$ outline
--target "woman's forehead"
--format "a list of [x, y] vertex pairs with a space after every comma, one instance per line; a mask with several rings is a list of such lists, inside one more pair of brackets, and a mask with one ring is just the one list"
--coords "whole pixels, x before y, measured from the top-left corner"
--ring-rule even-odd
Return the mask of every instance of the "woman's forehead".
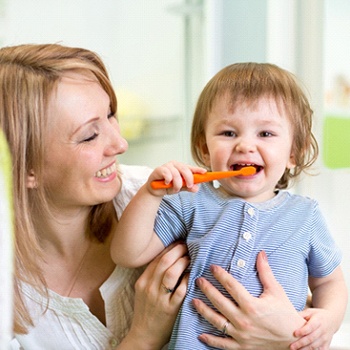
[[75, 70], [69, 70], [63, 73], [61, 77], [60, 82], [66, 82], [79, 84], [83, 84], [87, 82], [97, 82], [98, 84], [98, 80], [96, 76], [90, 70], [84, 69], [77, 69]]

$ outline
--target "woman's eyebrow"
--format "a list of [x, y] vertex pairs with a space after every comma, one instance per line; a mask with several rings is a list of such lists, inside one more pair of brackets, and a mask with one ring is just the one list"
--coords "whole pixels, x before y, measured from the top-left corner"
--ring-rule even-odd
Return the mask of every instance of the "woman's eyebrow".
[[73, 136], [75, 134], [84, 127], [90, 124], [92, 124], [100, 119], [99, 117], [94, 117], [90, 119], [78, 126], [72, 133]]

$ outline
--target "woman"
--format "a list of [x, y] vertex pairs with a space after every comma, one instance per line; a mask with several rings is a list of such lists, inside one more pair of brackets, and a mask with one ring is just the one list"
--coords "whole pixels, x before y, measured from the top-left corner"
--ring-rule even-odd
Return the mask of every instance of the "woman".
[[[161, 282], [171, 274], [174, 284], [188, 264], [184, 246], [178, 245], [149, 266], [137, 284], [135, 314], [130, 332], [128, 332], [133, 315], [134, 283], [141, 274], [141, 270], [129, 270], [116, 268], [109, 256], [110, 233], [117, 224], [116, 210], [118, 215], [148, 171], [142, 168], [125, 168], [120, 176], [117, 171], [116, 156], [127, 149], [127, 143], [120, 135], [116, 117], [116, 99], [103, 64], [96, 55], [88, 51], [53, 45], [27, 46], [0, 49], [1, 114], [0, 123], [8, 139], [13, 159], [14, 194], [16, 215], [15, 335], [24, 349], [114, 348], [120, 343], [120, 349], [160, 348], [167, 340], [174, 316], [185, 293], [185, 279], [171, 297], [161, 292]], [[116, 196], [115, 209], [111, 200]]]
[[[7, 137], [13, 158], [13, 172], [16, 240], [15, 311], [14, 334], [23, 349], [160, 349], [167, 342], [178, 310], [186, 291], [186, 277], [180, 280], [175, 291], [166, 294], [163, 286], [175, 286], [189, 263], [183, 243], [173, 246], [152, 262], [144, 271], [124, 269], [114, 265], [109, 254], [112, 232], [117, 228], [118, 218], [132, 196], [148, 176], [149, 170], [142, 167], [126, 167], [117, 164], [117, 155], [126, 151], [127, 144], [120, 134], [116, 117], [117, 101], [105, 68], [99, 57], [87, 50], [56, 45], [24, 45], [0, 49], [0, 125]], [[238, 329], [235, 339], [229, 338], [215, 346], [229, 349], [256, 348], [256, 343], [272, 350], [294, 338], [292, 333], [302, 319], [292, 311], [269, 271], [268, 266], [261, 264], [262, 277], [268, 275], [268, 300], [248, 300], [247, 313], [242, 312], [244, 303], [238, 313], [235, 305], [230, 304], [203, 280], [198, 282], [221, 313], [218, 313], [194, 300], [194, 307], [221, 330], [227, 319]], [[266, 325], [264, 309], [275, 305], [274, 311], [278, 317]], [[287, 313], [290, 326], [280, 331], [281, 311]], [[223, 279], [222, 272], [212, 271], [223, 285], [230, 283], [237, 287], [234, 280]], [[209, 336], [208, 344], [222, 341]], [[240, 327], [238, 314], [245, 318]], [[242, 291], [241, 301], [249, 296]], [[266, 334], [276, 334], [266, 339]]]

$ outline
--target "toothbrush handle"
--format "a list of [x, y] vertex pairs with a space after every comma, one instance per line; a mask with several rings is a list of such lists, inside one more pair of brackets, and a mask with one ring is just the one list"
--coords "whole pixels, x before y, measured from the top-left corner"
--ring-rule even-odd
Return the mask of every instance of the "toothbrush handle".
[[[245, 176], [254, 175], [256, 171], [255, 167], [249, 166], [236, 171], [227, 171], [209, 172], [202, 174], [193, 174], [194, 183], [200, 183], [234, 176], [241, 176], [239, 175]], [[166, 185], [164, 180], [156, 180], [152, 181], [151, 186], [154, 189], [165, 189], [173, 187], [172, 182]], [[183, 181], [183, 187], [187, 185], [186, 184], [184, 180]]]

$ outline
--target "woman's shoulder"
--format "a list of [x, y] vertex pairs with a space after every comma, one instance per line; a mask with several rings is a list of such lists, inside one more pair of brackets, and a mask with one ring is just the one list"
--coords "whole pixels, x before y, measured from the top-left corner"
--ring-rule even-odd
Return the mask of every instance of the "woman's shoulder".
[[136, 165], [129, 165], [119, 164], [120, 174], [123, 181], [123, 182], [140, 183], [142, 184], [145, 183], [148, 177], [151, 173], [153, 169], [149, 168], [151, 167]]
[[129, 165], [124, 165], [120, 164], [119, 168], [122, 185], [121, 189], [118, 195], [114, 198], [113, 202], [117, 213], [118, 218], [120, 218], [121, 214], [132, 198], [140, 188], [147, 180], [153, 169], [145, 166]]

